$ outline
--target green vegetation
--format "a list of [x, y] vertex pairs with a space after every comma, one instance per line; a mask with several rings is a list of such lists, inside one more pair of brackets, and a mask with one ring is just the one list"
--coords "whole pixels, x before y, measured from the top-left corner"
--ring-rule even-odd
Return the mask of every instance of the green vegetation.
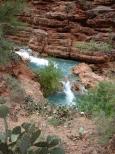
[[71, 107], [67, 108], [66, 106], [59, 106], [55, 107], [55, 105], [53, 109], [52, 107], [52, 111], [50, 115], [49, 114], [50, 118], [49, 120], [48, 118], [48, 123], [51, 125], [56, 126], [54, 127], [61, 125], [62, 125], [67, 121], [72, 120], [77, 111], [75, 107]]
[[92, 115], [93, 114], [96, 112], [104, 111], [106, 116], [110, 116], [114, 113], [115, 109], [115, 84], [110, 82], [101, 82], [95, 89], [91, 89], [88, 93], [88, 94], [85, 95], [80, 98], [79, 103], [79, 108], [80, 110], [90, 114]]
[[19, 102], [17, 103], [22, 102], [23, 102], [25, 98], [25, 92], [23, 88], [21, 86], [20, 82], [15, 78], [9, 75], [7, 75], [6, 77], [5, 75], [5, 80], [8, 87], [10, 91], [10, 98], [11, 102]]
[[42, 100], [44, 101], [37, 103], [39, 102], [35, 102], [31, 96], [26, 96], [25, 98], [24, 109], [29, 113], [27, 114], [38, 113], [36, 114], [41, 115], [46, 118], [49, 124], [54, 126], [55, 127], [61, 125], [62, 125], [68, 120], [72, 120], [77, 111], [78, 110], [74, 107], [70, 107], [68, 108], [65, 106], [55, 106], [55, 105], [50, 103], [46, 100]]
[[13, 59], [14, 58], [12, 50], [13, 43], [12, 43], [6, 39], [6, 35], [8, 34], [12, 34], [12, 33], [16, 32], [17, 29], [22, 28], [20, 27], [25, 25], [21, 23], [23, 22], [21, 22], [19, 21], [17, 16], [15, 15], [17, 15], [23, 10], [24, 4], [23, 0], [15, 0], [17, 1], [9, 0], [7, 0], [2, 1], [2, 4], [0, 4], [0, 64], [5, 64], [9, 62], [12, 58], [13, 55]]
[[[108, 141], [108, 139], [110, 139], [115, 132], [114, 126], [115, 122], [115, 83], [109, 82], [101, 82], [95, 89], [91, 89], [88, 93], [80, 98], [78, 104], [79, 110], [85, 112], [93, 117], [95, 117], [98, 129], [99, 130], [100, 136], [103, 141], [103, 143]], [[102, 115], [103, 112], [103, 117]]]
[[7, 143], [8, 133], [8, 127], [7, 120], [7, 116], [9, 113], [9, 108], [8, 107], [4, 105], [0, 105], [0, 118], [3, 118], [4, 122], [5, 131], [4, 138], [4, 142]]
[[25, 104], [24, 102], [25, 106], [25, 110], [30, 114], [33, 114], [31, 113], [38, 111], [36, 112], [42, 111], [40, 109], [41, 103], [39, 103], [35, 102], [31, 96], [26, 96], [25, 99]]
[[55, 127], [60, 125], [64, 123], [65, 122], [58, 118], [57, 120], [55, 117], [50, 118], [52, 119], [48, 119], [48, 122], [49, 124], [54, 126]]
[[60, 70], [56, 68], [52, 62], [50, 62], [48, 66], [46, 66], [38, 71], [39, 72], [36, 72], [38, 78], [38, 82], [39, 81], [41, 86], [43, 89], [44, 96], [47, 96], [55, 92], [59, 89], [60, 85], [59, 80], [60, 82], [61, 76], [62, 76], [60, 71], [58, 71]]
[[90, 51], [91, 52], [98, 51], [107, 52], [111, 51], [112, 47], [112, 45], [105, 42], [97, 42], [93, 40], [89, 41], [91, 42], [77, 42], [76, 44], [76, 48], [77, 48], [82, 52], [86, 52]]
[[64, 150], [60, 147], [61, 140], [56, 136], [47, 136], [47, 138], [45, 138], [42, 136], [41, 135], [41, 130], [36, 127], [35, 124], [25, 123], [24, 123], [20, 126], [18, 126], [12, 129], [13, 130], [8, 130], [8, 125], [6, 120], [7, 116], [9, 112], [8, 106], [2, 105], [0, 107], [0, 118], [1, 118], [5, 119], [5, 135], [4, 133], [0, 133], [0, 153], [3, 154], [38, 154], [36, 153], [43, 154], [64, 154]]
[[108, 143], [108, 142], [113, 136], [114, 133], [115, 135], [115, 114], [107, 118], [105, 115], [106, 114], [102, 111], [97, 115], [95, 115], [95, 119], [94, 117], [96, 124], [99, 135], [99, 142], [100, 144], [104, 144]]
[[6, 102], [5, 98], [2, 96], [0, 96], [0, 105], [3, 104], [7, 103]]

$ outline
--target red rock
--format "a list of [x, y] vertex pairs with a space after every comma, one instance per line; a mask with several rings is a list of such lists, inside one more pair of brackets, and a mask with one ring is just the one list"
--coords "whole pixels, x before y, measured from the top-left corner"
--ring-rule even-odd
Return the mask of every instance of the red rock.
[[[110, 37], [110, 28], [111, 26], [112, 41], [114, 45], [115, 39], [114, 35], [115, 29], [115, 19], [114, 21], [115, 14], [113, 0], [94, 0], [89, 2], [91, 7], [87, 9], [83, 7], [80, 2], [70, 1], [64, 1], [60, 0], [54, 1], [45, 1], [29, 0], [28, 10], [25, 10], [22, 14], [18, 15], [20, 19], [29, 24], [25, 30], [17, 32], [14, 36], [6, 36], [10, 39], [18, 43], [23, 43], [27, 45], [32, 49], [43, 55], [43, 53], [47, 53], [47, 55], [52, 55], [60, 57], [64, 57], [87, 62], [94, 63], [107, 62], [107, 56], [100, 55], [92, 54], [89, 58], [89, 53], [80, 56], [80, 54], [75, 47], [75, 42], [80, 41], [88, 41], [92, 39], [99, 41], [108, 41]], [[68, 8], [66, 8], [69, 7], [69, 11]]]
[[94, 55], [82, 54], [75, 52], [71, 53], [70, 52], [70, 57], [75, 60], [82, 61], [89, 63], [96, 63], [94, 64], [99, 63], [103, 63], [108, 62], [109, 58], [108, 60], [108, 56], [102, 56], [104, 55], [100, 56]]
[[67, 19], [67, 15], [61, 12], [48, 12], [46, 15], [47, 18], [52, 19], [63, 20]]
[[30, 40], [28, 46], [35, 51], [42, 52], [45, 50], [45, 46], [47, 45], [47, 41], [48, 33], [43, 30], [37, 29], [35, 29], [35, 31], [34, 29]]
[[106, 79], [107, 80], [106, 78], [98, 75], [94, 73], [90, 67], [88, 67], [90, 66], [84, 63], [82, 63], [74, 67], [73, 72], [74, 74], [79, 75], [80, 79], [84, 86], [85, 84], [85, 87], [94, 87], [97, 83]]
[[[2, 77], [2, 75], [7, 75], [7, 74], [12, 76], [16, 78], [21, 81], [21, 85], [23, 88], [26, 94], [26, 95], [30, 95], [36, 103], [40, 103], [43, 102], [43, 94], [42, 94], [39, 82], [36, 79], [36, 77], [34, 73], [29, 69], [28, 68], [24, 62], [22, 61], [21, 61], [17, 63], [13, 63], [9, 65], [4, 67], [0, 67], [0, 95], [3, 96], [8, 96], [9, 98], [10, 94], [10, 90], [7, 85], [6, 81]], [[24, 97], [16, 96], [21, 98], [17, 99], [19, 100], [15, 100], [15, 104], [17, 101], [17, 103], [22, 102], [22, 98]]]
[[77, 26], [73, 29], [71, 29], [71, 33], [74, 35], [76, 35], [76, 33], [81, 33], [81, 36], [83, 34], [90, 35], [88, 36], [96, 34], [96, 31], [92, 28], [87, 27], [83, 27], [79, 25], [80, 26]]
[[115, 11], [110, 12], [112, 11], [109, 12], [107, 13], [101, 15], [101, 14], [96, 16], [96, 17], [92, 19], [88, 19], [87, 21], [87, 24], [94, 27], [109, 28], [112, 26], [114, 27], [115, 23], [114, 19], [115, 15]]
[[98, 5], [100, 4], [103, 5], [101, 4], [105, 5], [109, 5], [114, 3], [114, 0], [94, 0], [94, 4], [98, 4]]
[[48, 46], [46, 49], [46, 53], [51, 56], [58, 57], [66, 58], [70, 56], [69, 55], [68, 48], [67, 47], [55, 46]]

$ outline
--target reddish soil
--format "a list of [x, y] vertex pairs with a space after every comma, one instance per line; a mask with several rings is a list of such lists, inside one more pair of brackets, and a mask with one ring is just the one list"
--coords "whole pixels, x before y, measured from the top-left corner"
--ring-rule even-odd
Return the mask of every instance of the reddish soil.
[[[69, 121], [68, 120], [65, 124], [55, 127], [49, 124], [46, 118], [39, 116], [41, 115], [34, 114], [30, 116], [25, 115], [25, 113], [23, 114], [21, 113], [20, 117], [16, 119], [18, 121], [14, 121], [15, 119], [16, 118], [10, 119], [13, 117], [10, 117], [8, 118], [9, 128], [11, 128], [21, 124], [24, 122], [34, 122], [42, 131], [44, 136], [46, 136], [49, 134], [57, 135], [61, 138], [64, 149], [66, 154], [106, 154], [102, 152], [104, 149], [98, 144], [97, 143], [97, 136], [96, 127], [93, 121], [90, 120], [85, 117], [82, 117], [76, 114], [76, 115], [73, 120]], [[83, 139], [80, 139], [79, 136], [79, 128], [82, 127], [83, 127], [85, 131], [85, 133]], [[1, 118], [0, 121], [0, 130], [3, 130], [3, 122]]]

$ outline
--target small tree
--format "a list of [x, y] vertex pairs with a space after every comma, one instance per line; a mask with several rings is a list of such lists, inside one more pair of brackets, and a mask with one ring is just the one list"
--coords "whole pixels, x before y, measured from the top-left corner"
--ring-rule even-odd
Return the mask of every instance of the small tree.
[[22, 22], [19, 21], [17, 15], [23, 10], [23, 6], [24, 6], [23, 0], [3, 0], [0, 4], [0, 64], [4, 64], [10, 60], [12, 55], [11, 52], [11, 51], [13, 44], [9, 41], [7, 40], [6, 35], [7, 34], [12, 33], [17, 31], [14, 30], [21, 28], [19, 27], [23, 26]]

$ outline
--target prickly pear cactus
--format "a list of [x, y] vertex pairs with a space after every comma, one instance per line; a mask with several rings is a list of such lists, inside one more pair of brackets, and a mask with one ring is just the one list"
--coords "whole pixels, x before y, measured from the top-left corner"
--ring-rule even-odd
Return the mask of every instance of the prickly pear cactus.
[[[38, 129], [35, 125], [36, 124], [24, 123], [20, 126], [18, 126], [12, 129], [9, 134], [8, 137], [8, 141], [10, 142], [6, 142], [5, 145], [7, 148], [7, 150], [8, 152], [6, 153], [4, 153], [4, 148], [1, 150], [0, 151], [4, 154], [61, 154], [65, 154], [63, 148], [60, 147], [61, 141], [57, 136], [49, 136], [46, 138], [42, 138], [44, 137], [40, 136], [41, 134], [41, 130]], [[4, 137], [5, 136], [1, 136], [0, 139], [0, 147], [2, 143], [2, 137]], [[11, 153], [8, 153], [9, 152], [9, 151], [10, 149], [10, 152]]]
[[58, 147], [55, 148], [50, 151], [50, 154], [65, 154], [64, 150], [62, 148]]

